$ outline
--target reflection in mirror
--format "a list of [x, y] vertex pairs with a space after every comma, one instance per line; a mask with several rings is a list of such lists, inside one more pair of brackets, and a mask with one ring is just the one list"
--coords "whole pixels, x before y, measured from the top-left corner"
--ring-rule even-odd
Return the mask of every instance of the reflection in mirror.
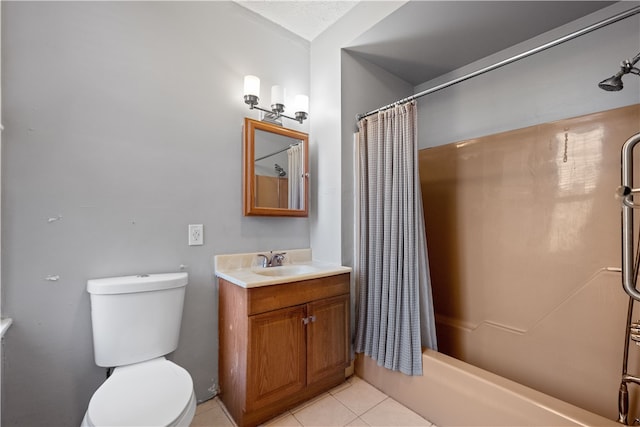
[[304, 151], [301, 140], [287, 137], [262, 130], [256, 129], [254, 134], [256, 143], [254, 149], [255, 176], [256, 184], [255, 204], [259, 207], [293, 209], [301, 209], [303, 205], [304, 189], [302, 185], [304, 181], [302, 167]]
[[308, 181], [307, 176], [308, 154], [308, 138], [307, 134], [272, 124], [246, 118], [244, 132], [244, 211], [245, 215], [292, 216], [307, 216], [308, 211], [307, 206]]

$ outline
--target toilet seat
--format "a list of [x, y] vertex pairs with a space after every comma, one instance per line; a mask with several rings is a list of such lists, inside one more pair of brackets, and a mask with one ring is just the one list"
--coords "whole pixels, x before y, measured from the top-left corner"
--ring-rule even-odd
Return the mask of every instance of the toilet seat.
[[[148, 361], [116, 368], [111, 375], [96, 391], [92, 397], [85, 418], [88, 425], [101, 426], [170, 426], [185, 420], [185, 412], [194, 411], [195, 405], [195, 399], [193, 393], [193, 383], [190, 375], [185, 369], [162, 357]], [[186, 425], [192, 420], [188, 419]]]

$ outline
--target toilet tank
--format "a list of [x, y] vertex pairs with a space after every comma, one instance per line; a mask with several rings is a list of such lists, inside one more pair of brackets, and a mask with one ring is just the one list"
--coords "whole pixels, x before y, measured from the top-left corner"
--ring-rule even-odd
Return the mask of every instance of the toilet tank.
[[188, 280], [188, 273], [167, 273], [97, 279], [88, 280], [86, 290], [90, 293], [94, 351], [96, 365], [104, 367], [115, 367], [145, 361], [168, 354], [177, 348], [181, 323], [185, 291]]

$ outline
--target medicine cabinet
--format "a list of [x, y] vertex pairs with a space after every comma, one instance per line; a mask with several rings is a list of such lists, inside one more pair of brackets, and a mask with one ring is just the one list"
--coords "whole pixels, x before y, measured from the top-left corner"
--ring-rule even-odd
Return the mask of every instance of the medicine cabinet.
[[309, 188], [308, 169], [308, 134], [266, 122], [245, 118], [243, 130], [243, 211], [245, 216], [278, 216], [307, 217]]

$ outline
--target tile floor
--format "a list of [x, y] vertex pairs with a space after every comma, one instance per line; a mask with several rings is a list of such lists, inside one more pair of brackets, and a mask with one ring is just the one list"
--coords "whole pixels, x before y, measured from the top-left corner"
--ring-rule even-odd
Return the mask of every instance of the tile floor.
[[[382, 427], [415, 426], [435, 426], [431, 423], [378, 390], [356, 376], [352, 376], [343, 384], [265, 423], [264, 427], [295, 426], [378, 426]], [[215, 398], [199, 405], [191, 427], [219, 426], [224, 427], [234, 427], [235, 425], [227, 416], [219, 399]]]

